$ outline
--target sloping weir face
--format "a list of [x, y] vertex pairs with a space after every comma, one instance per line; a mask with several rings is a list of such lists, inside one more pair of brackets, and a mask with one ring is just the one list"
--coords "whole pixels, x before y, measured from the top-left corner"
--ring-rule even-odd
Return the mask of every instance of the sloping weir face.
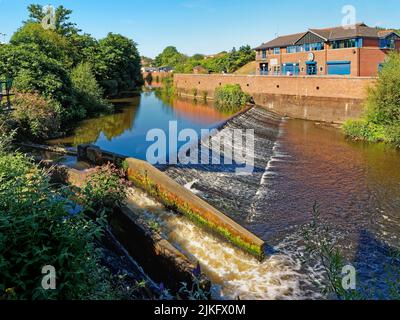
[[[195, 226], [186, 219], [178, 218], [165, 212], [162, 217], [164, 230], [168, 235], [168, 239], [195, 261], [199, 261], [206, 273], [214, 283], [214, 298], [241, 299], [288, 299], [317, 298], [321, 296], [313, 287], [296, 254], [296, 250], [288, 238], [282, 243], [278, 243], [269, 253], [264, 261], [260, 262], [231, 245], [224, 242]], [[237, 175], [235, 171], [235, 165], [182, 165], [170, 166], [165, 169], [165, 173], [220, 210], [251, 231], [263, 235], [259, 228], [259, 222], [257, 218], [263, 211], [263, 205], [268, 192], [266, 182], [270, 174], [271, 160], [286, 156], [277, 152], [277, 140], [281, 133], [282, 119], [264, 109], [256, 107], [230, 121], [211, 139], [219, 139], [233, 129], [255, 129], [254, 172], [250, 175]], [[319, 278], [318, 271], [313, 271], [314, 277]], [[222, 150], [212, 150], [218, 152]]]
[[388, 145], [359, 143], [348, 141], [340, 131], [331, 127], [308, 121], [282, 119], [261, 108], [256, 107], [230, 121], [215, 136], [227, 134], [227, 129], [255, 129], [255, 172], [249, 176], [237, 176], [231, 166], [170, 166], [164, 172], [226, 214], [266, 242], [269, 247], [266, 260], [260, 263], [229, 245], [214, 238], [183, 220], [173, 222], [169, 238], [195, 260], [200, 261], [210, 278], [216, 283], [222, 297], [248, 299], [297, 299], [320, 298], [319, 290], [313, 283], [320, 283], [325, 277], [322, 266], [316, 261], [303, 261], [305, 249], [302, 227], [311, 222], [313, 205], [316, 201], [320, 206], [321, 222], [329, 227], [348, 263], [357, 269], [357, 288], [369, 294], [369, 288], [376, 288], [379, 298], [389, 296], [393, 281], [398, 281], [399, 259], [393, 258], [394, 249], [400, 250], [400, 151]]

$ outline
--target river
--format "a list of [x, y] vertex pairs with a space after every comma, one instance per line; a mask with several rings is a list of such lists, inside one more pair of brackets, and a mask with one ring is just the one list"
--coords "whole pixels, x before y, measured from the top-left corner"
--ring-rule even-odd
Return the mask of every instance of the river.
[[[202, 165], [190, 166], [176, 165], [163, 168], [168, 175], [231, 217], [236, 221], [266, 241], [269, 246], [267, 259], [261, 263], [198, 228], [185, 219], [159, 208], [153, 210], [156, 205], [142, 194], [136, 198], [148, 211], [149, 215], [158, 220], [166, 237], [195, 261], [199, 261], [207, 274], [214, 282], [214, 296], [218, 298], [265, 299], [316, 299], [322, 297], [311, 279], [320, 280], [325, 276], [317, 262], [303, 263], [301, 257], [304, 253], [301, 228], [305, 224], [310, 222], [312, 209], [315, 202], [319, 204], [322, 220], [332, 229], [348, 261], [356, 267], [358, 283], [363, 286], [382, 286], [391, 248], [400, 248], [400, 152], [387, 145], [349, 142], [338, 129], [314, 122], [281, 118], [260, 107], [255, 107], [249, 111], [231, 120], [217, 134], [223, 136], [228, 129], [255, 129], [255, 172], [250, 176], [237, 176], [225, 166], [218, 167]], [[144, 159], [149, 143], [145, 141], [147, 131], [154, 128], [168, 129], [168, 121], [177, 120], [179, 129], [191, 128], [197, 131], [217, 127], [232, 115], [219, 113], [212, 105], [185, 100], [166, 101], [153, 92], [147, 92], [139, 96], [129, 97], [115, 102], [123, 106], [121, 112], [82, 122], [71, 136], [53, 143], [76, 146], [81, 143], [93, 143], [106, 150]]]

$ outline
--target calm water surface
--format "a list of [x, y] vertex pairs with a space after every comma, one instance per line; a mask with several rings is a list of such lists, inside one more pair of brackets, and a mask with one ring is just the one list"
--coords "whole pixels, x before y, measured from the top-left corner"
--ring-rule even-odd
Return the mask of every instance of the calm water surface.
[[[287, 299], [306, 298], [319, 298], [319, 293], [309, 279], [310, 274], [319, 280], [324, 276], [318, 263], [303, 264], [299, 257], [304, 251], [300, 227], [311, 221], [311, 212], [315, 201], [320, 205], [322, 218], [333, 230], [348, 260], [356, 266], [360, 283], [367, 285], [381, 283], [388, 263], [394, 263], [387, 258], [391, 248], [400, 248], [400, 152], [386, 145], [348, 142], [339, 130], [307, 121], [282, 119], [261, 108], [256, 107], [248, 112], [230, 121], [219, 131], [218, 136], [226, 134], [227, 129], [255, 129], [255, 172], [249, 177], [239, 177], [234, 175], [228, 166], [170, 166], [164, 171], [181, 184], [215, 206], [266, 241], [271, 249], [271, 254], [262, 264], [199, 229], [186, 220], [159, 209], [151, 211], [152, 205], [146, 207], [146, 211], [158, 218], [168, 239], [195, 261], [200, 261], [207, 274], [215, 283], [215, 296], [223, 298]], [[163, 102], [153, 93], [146, 93], [141, 96], [117, 102], [130, 104], [121, 113], [83, 122], [72, 137], [56, 142], [72, 145], [83, 143], [93, 143], [107, 150], [143, 159], [148, 145], [145, 141], [147, 130], [155, 128], [167, 129], [169, 120], [178, 120], [178, 127], [198, 130], [216, 126], [229, 117], [216, 111], [213, 107], [179, 99], [172, 103]], [[141, 194], [137, 201], [148, 205], [152, 201]]]
[[[183, 100], [167, 101], [163, 99], [155, 92], [150, 92], [145, 92], [139, 95], [115, 100], [111, 101], [119, 107], [117, 113], [87, 120], [80, 123], [71, 136], [61, 139], [50, 141], [51, 144], [59, 144], [77, 147], [80, 144], [93, 144], [105, 150], [120, 154], [145, 160], [147, 148], [155, 142], [146, 142], [146, 136], [149, 130], [156, 129], [162, 129], [169, 137], [169, 121], [177, 121], [178, 132], [188, 128], [195, 130], [200, 137], [202, 129], [214, 129], [231, 115], [222, 113], [211, 106], [203, 102], [193, 103], [193, 100]], [[182, 146], [185, 142], [179, 142], [178, 147]]]

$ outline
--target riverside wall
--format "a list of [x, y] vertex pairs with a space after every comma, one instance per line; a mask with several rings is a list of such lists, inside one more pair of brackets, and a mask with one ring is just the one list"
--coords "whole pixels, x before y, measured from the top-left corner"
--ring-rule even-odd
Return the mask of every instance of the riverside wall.
[[202, 97], [206, 96], [212, 100], [216, 88], [228, 84], [239, 84], [244, 91], [252, 96], [256, 104], [266, 108], [278, 114], [289, 117], [323, 122], [342, 123], [347, 120], [361, 117], [364, 109], [364, 102], [367, 95], [367, 88], [374, 84], [377, 78], [363, 77], [317, 76], [261, 76], [251, 75], [247, 76], [215, 74], [210, 75], [194, 74], [174, 74], [174, 84], [178, 94], [189, 96], [197, 95]]

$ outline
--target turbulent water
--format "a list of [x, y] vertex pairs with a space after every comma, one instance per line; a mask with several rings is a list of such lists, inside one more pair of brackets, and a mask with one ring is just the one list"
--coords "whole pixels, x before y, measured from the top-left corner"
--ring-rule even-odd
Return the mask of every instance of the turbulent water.
[[[275, 248], [276, 252], [261, 263], [235, 247], [204, 231], [185, 218], [167, 210], [157, 202], [151, 199], [142, 192], [136, 189], [132, 189], [130, 195], [130, 203], [137, 211], [138, 205], [143, 211], [143, 216], [150, 221], [158, 223], [164, 236], [195, 263], [200, 262], [203, 271], [213, 282], [212, 294], [214, 299], [235, 299], [239, 298], [243, 300], [250, 299], [268, 300], [283, 299], [315, 299], [322, 297], [312, 286], [310, 278], [304, 271], [299, 259], [291, 255], [287, 248], [291, 246], [291, 238]], [[311, 272], [316, 278], [320, 277], [316, 269]]]
[[399, 167], [400, 153], [386, 146], [349, 143], [338, 130], [312, 122], [282, 119], [261, 108], [257, 107], [231, 121], [212, 139], [218, 139], [232, 129], [255, 129], [255, 172], [248, 176], [237, 176], [230, 165], [212, 166], [206, 165], [186, 166], [180, 165], [168, 167], [164, 172], [267, 242], [269, 257], [262, 265], [202, 232], [182, 222], [173, 239], [178, 243], [185, 241], [186, 251], [196, 260], [201, 261], [216, 282], [221, 285], [223, 295], [230, 297], [269, 299], [318, 297], [318, 289], [311, 284], [310, 277], [319, 282], [324, 278], [320, 265], [308, 263], [301, 265], [299, 257], [303, 255], [304, 247], [301, 227], [310, 222], [312, 209], [315, 202], [319, 203], [323, 222], [329, 225], [348, 261], [356, 267], [359, 284], [366, 287], [374, 285], [380, 287], [382, 296], [388, 292], [384, 284], [388, 266], [394, 263], [389, 254], [393, 248], [400, 248], [400, 172]]
[[[388, 273], [386, 268], [394, 263], [389, 254], [392, 249], [400, 247], [400, 152], [384, 144], [369, 144], [348, 142], [339, 130], [309, 121], [283, 119], [262, 108], [254, 107], [249, 111], [232, 119], [212, 137], [213, 141], [230, 136], [231, 129], [255, 130], [254, 171], [251, 175], [235, 175], [236, 165], [179, 165], [164, 167], [165, 173], [258, 236], [268, 244], [267, 259], [260, 263], [233, 247], [196, 227], [185, 219], [166, 211], [143, 194], [136, 198], [151, 219], [158, 219], [167, 238], [195, 262], [200, 261], [203, 268], [214, 283], [214, 296], [218, 298], [265, 299], [287, 299], [320, 298], [319, 290], [313, 284], [310, 278], [319, 281], [323, 278], [321, 266], [313, 262], [301, 263], [304, 247], [301, 227], [311, 221], [311, 212], [315, 202], [319, 203], [322, 221], [330, 226], [348, 260], [357, 270], [357, 285], [380, 286], [385, 297], [384, 278]], [[159, 100], [153, 92], [129, 99], [129, 105], [117, 114], [87, 121], [77, 128], [75, 135], [60, 142], [74, 146], [80, 143], [93, 143], [107, 150], [144, 159], [148, 145], [144, 138], [148, 130], [157, 127], [167, 130], [169, 120], [178, 121], [179, 129], [192, 128], [197, 132], [202, 129], [213, 128], [230, 116], [216, 111], [212, 106], [177, 100], [171, 104]], [[223, 150], [212, 145], [212, 149], [219, 159]], [[243, 155], [248, 149], [235, 145]], [[206, 138], [200, 144], [206, 146]]]

